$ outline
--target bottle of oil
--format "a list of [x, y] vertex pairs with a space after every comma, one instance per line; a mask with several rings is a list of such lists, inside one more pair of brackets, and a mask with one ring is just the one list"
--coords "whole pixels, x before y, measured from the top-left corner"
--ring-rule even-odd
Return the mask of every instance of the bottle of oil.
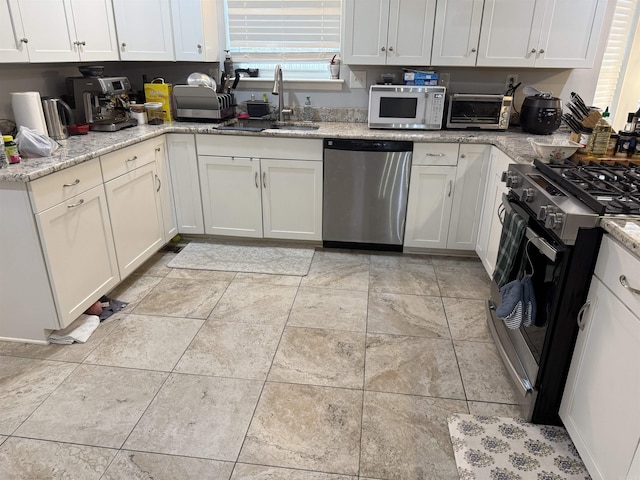
[[611, 127], [608, 122], [609, 112], [607, 107], [594, 127], [587, 146], [587, 154], [590, 156], [605, 156], [612, 131]]

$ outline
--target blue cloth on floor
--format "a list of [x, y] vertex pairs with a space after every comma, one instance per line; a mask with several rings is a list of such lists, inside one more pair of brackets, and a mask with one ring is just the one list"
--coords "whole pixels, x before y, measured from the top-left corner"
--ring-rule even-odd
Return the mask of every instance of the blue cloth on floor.
[[518, 329], [522, 323], [524, 314], [523, 289], [521, 280], [516, 279], [500, 288], [501, 301], [500, 305], [496, 308], [496, 315], [503, 320], [506, 326], [511, 329]]

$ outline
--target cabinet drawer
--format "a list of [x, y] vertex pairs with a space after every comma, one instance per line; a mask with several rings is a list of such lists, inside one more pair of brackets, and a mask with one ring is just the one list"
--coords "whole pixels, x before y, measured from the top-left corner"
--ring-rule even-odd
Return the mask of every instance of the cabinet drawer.
[[28, 184], [30, 192], [32, 207], [34, 213], [38, 213], [88, 190], [102, 183], [102, 177], [98, 158], [88, 161], [35, 180]]
[[101, 156], [100, 159], [104, 181], [106, 182], [131, 171], [139, 167], [155, 161], [155, 154], [156, 142], [149, 140], [139, 144], [133, 145], [117, 151]]
[[640, 312], [640, 295], [633, 293], [622, 285], [620, 278], [623, 274], [626, 278], [627, 284], [632, 288], [640, 291], [640, 260], [609, 236], [605, 235], [603, 239], [595, 269], [595, 275], [633, 312]]
[[453, 166], [457, 165], [459, 147], [459, 143], [414, 143], [412, 165], [437, 165], [435, 166], [446, 165]]
[[284, 138], [262, 137], [249, 137], [225, 135], [214, 135], [198, 134], [196, 138], [198, 155], [231, 156], [262, 158], [271, 158], [301, 160], [314, 160], [321, 161], [323, 157], [323, 142], [319, 139]]

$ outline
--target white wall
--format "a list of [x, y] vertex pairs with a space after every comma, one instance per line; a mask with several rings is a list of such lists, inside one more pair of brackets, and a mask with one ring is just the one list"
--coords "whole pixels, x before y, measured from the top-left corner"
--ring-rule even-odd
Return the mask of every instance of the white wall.
[[636, 30], [633, 43], [626, 66], [624, 74], [624, 80], [621, 89], [620, 98], [615, 112], [614, 113], [613, 126], [618, 130], [622, 129], [626, 121], [628, 112], [634, 112], [638, 109], [640, 100], [640, 29], [636, 24]]

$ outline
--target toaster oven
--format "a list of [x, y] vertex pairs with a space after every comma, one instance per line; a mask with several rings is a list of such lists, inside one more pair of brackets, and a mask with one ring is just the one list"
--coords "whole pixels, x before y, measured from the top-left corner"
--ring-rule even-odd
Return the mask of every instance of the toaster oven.
[[506, 130], [508, 127], [511, 113], [512, 97], [503, 95], [485, 94], [453, 94], [449, 96], [446, 128], [452, 129]]

